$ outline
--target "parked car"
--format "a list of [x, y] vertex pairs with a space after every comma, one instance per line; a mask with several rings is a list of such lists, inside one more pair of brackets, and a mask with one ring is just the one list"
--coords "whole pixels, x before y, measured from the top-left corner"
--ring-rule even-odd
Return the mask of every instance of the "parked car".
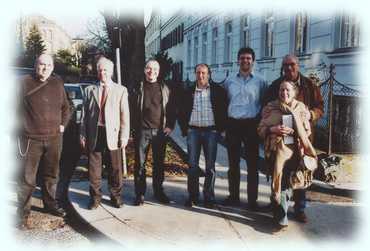
[[81, 122], [82, 109], [84, 97], [84, 92], [82, 86], [78, 83], [65, 83], [64, 86], [67, 96], [71, 99], [76, 110], [76, 122], [79, 123]]
[[34, 69], [33, 68], [19, 67], [11, 67], [11, 71], [17, 76], [20, 76], [33, 73], [34, 71]]

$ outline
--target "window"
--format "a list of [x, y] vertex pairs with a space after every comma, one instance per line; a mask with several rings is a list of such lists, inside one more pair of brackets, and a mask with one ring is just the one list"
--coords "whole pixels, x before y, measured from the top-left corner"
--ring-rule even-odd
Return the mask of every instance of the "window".
[[267, 57], [272, 57], [273, 55], [273, 44], [274, 26], [274, 20], [272, 12], [270, 12], [265, 16], [264, 25], [264, 56]]
[[193, 56], [194, 61], [194, 65], [198, 64], [198, 52], [199, 42], [198, 37], [195, 37], [194, 40], [194, 58]]
[[295, 54], [299, 55], [302, 54], [306, 53], [307, 49], [307, 45], [308, 27], [308, 17], [306, 13], [299, 13], [296, 15], [295, 22]]
[[216, 26], [214, 29], [213, 27], [212, 34], [212, 51], [211, 60], [211, 64], [217, 64], [217, 44], [218, 34], [218, 30]]
[[357, 18], [353, 16], [343, 15], [341, 21], [341, 34], [340, 32], [341, 38], [340, 40], [341, 44], [341, 48], [356, 47], [360, 46], [359, 45], [360, 31], [359, 26], [359, 22]]
[[189, 38], [188, 42], [187, 51], [187, 67], [191, 67], [191, 41]]
[[204, 32], [202, 35], [202, 63], [206, 63], [207, 59], [207, 32]]
[[231, 62], [232, 48], [232, 22], [230, 21], [225, 24], [225, 52], [224, 61], [227, 62]]
[[249, 47], [250, 39], [250, 19], [249, 15], [245, 15], [247, 16], [242, 17], [241, 22], [241, 47]]

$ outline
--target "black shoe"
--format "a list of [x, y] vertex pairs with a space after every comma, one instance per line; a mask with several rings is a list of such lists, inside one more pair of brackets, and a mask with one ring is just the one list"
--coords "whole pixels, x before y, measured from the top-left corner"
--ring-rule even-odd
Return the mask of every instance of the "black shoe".
[[257, 202], [253, 201], [255, 202], [249, 202], [247, 205], [247, 209], [251, 211], [258, 211], [259, 209], [259, 204], [258, 206]]
[[98, 199], [91, 199], [89, 205], [88, 204], [88, 209], [92, 210], [97, 209], [100, 203], [100, 200]]
[[144, 204], [144, 197], [143, 195], [140, 195], [136, 196], [134, 203], [135, 206], [140, 206]]
[[163, 192], [155, 194], [154, 195], [155, 199], [159, 201], [161, 203], [165, 204], [169, 204], [170, 202], [170, 200], [167, 195]]
[[57, 206], [55, 207], [50, 207], [52, 208], [46, 207], [45, 210], [46, 212], [52, 215], [59, 217], [65, 217], [67, 213], [66, 212], [62, 207]]
[[238, 198], [233, 197], [229, 196], [224, 200], [223, 204], [227, 206], [239, 206], [240, 204], [240, 199]]
[[200, 201], [192, 199], [188, 199], [185, 203], [184, 205], [187, 207], [191, 207], [196, 206], [200, 203], [198, 202]]
[[215, 203], [212, 201], [207, 200], [205, 201], [204, 202], [204, 206], [205, 208], [214, 209], [215, 207]]
[[295, 217], [296, 221], [303, 223], [307, 223], [308, 221], [308, 219], [305, 213], [303, 212], [295, 212], [294, 215], [294, 219]]
[[122, 202], [121, 198], [117, 197], [119, 198], [116, 198], [112, 197], [111, 199], [111, 203], [113, 207], [117, 208], [121, 208], [123, 206], [123, 202]]

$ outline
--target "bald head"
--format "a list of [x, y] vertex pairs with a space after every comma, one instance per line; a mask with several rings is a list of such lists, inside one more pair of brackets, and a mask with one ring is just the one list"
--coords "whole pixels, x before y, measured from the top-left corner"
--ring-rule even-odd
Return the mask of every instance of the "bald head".
[[43, 82], [47, 80], [50, 76], [54, 69], [54, 64], [52, 56], [48, 54], [41, 54], [36, 60], [35, 67], [35, 71], [37, 76], [39, 80]]

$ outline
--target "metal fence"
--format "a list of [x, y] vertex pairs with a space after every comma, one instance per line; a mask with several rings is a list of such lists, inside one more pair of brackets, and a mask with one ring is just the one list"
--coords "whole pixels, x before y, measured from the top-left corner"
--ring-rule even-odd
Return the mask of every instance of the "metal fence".
[[[324, 116], [317, 122], [315, 130], [315, 146], [329, 154], [334, 152], [339, 153], [352, 153], [360, 151], [358, 148], [360, 140], [360, 123], [362, 116], [362, 110], [360, 106], [361, 94], [358, 90], [353, 89], [335, 79], [335, 65], [331, 64], [327, 72], [327, 65], [319, 65], [317, 71], [322, 73], [326, 80], [320, 83], [318, 78], [314, 77], [318, 82], [324, 102]], [[181, 85], [189, 86], [192, 83], [187, 75], [187, 79]], [[227, 72], [224, 80], [217, 82], [213, 81], [214, 83], [219, 84], [223, 83], [229, 74], [229, 72]]]
[[332, 64], [329, 71], [329, 78], [320, 84], [321, 93], [324, 101], [324, 116], [317, 122], [315, 133], [315, 145], [329, 154], [333, 152], [344, 153], [358, 152], [358, 148], [360, 140], [360, 129], [361, 113], [362, 115], [360, 104], [361, 96], [360, 92], [341, 83], [335, 79], [335, 66]]

